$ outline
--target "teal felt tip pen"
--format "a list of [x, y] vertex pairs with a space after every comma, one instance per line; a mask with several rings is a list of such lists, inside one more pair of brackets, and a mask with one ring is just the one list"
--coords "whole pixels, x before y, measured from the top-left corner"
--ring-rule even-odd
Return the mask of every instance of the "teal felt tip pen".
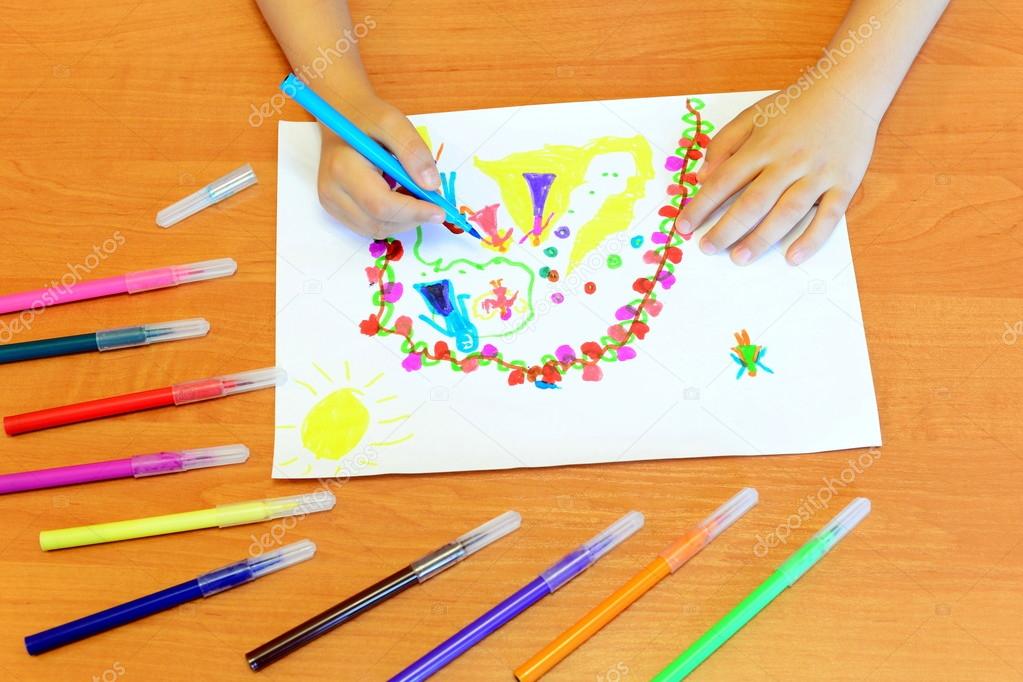
[[0, 364], [90, 352], [98, 352], [136, 347], [158, 343], [203, 337], [209, 332], [210, 323], [202, 317], [168, 322], [147, 324], [104, 330], [82, 334], [0, 345]]
[[283, 93], [292, 99], [381, 171], [385, 173], [414, 197], [433, 204], [445, 212], [447, 221], [477, 239], [481, 239], [479, 234], [459, 211], [454, 204], [438, 192], [424, 189], [418, 185], [395, 157], [317, 94], [313, 89], [293, 74], [289, 74], [280, 86]]
[[653, 678], [650, 682], [676, 682], [685, 678], [787, 588], [791, 586], [800, 578], [867, 516], [871, 508], [869, 500], [865, 498], [856, 498], [808, 541], [791, 555], [774, 573], [679, 656]]

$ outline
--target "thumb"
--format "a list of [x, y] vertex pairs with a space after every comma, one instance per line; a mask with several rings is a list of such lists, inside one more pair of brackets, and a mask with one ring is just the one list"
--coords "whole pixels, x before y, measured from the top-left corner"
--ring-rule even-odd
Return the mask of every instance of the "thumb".
[[430, 150], [411, 122], [396, 110], [382, 120], [380, 142], [390, 150], [417, 183], [426, 190], [437, 190], [440, 186], [440, 179], [438, 170], [432, 154]]

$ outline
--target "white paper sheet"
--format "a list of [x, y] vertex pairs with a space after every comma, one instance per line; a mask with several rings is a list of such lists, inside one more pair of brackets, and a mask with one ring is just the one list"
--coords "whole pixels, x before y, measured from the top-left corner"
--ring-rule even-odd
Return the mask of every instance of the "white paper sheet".
[[[398, 236], [404, 253], [398, 261], [379, 256], [387, 250], [351, 233], [322, 210], [315, 193], [320, 132], [317, 124], [281, 122], [279, 129], [277, 306], [277, 364], [289, 371], [289, 383], [277, 389], [274, 477], [291, 478], [529, 467], [660, 458], [800, 453], [880, 445], [879, 423], [845, 221], [819, 253], [799, 268], [788, 266], [777, 248], [748, 268], [700, 252], [694, 239], [678, 244], [684, 255], [670, 277], [655, 283], [653, 303], [632, 288], [638, 277], [651, 278], [666, 254], [652, 235], [669, 231], [671, 221], [659, 214], [672, 197], [668, 187], [676, 182], [680, 138], [696, 133], [682, 96], [442, 113], [412, 117], [435, 151], [443, 144], [439, 167], [449, 182], [454, 173], [456, 200], [477, 213], [476, 225], [489, 225], [494, 248], [436, 225]], [[702, 131], [712, 133], [766, 93], [697, 95]], [[755, 376], [732, 355], [742, 356], [735, 335], [745, 330], [759, 353]], [[639, 318], [649, 326], [642, 340], [610, 329], [631, 311], [643, 314], [623, 321], [626, 328]], [[498, 368], [503, 363], [560, 370], [537, 378]], [[392, 299], [376, 322], [399, 333], [371, 335], [381, 296]], [[530, 194], [530, 183], [551, 185], [545, 201]], [[586, 341], [607, 352], [597, 361], [582, 351]], [[442, 340], [455, 361], [434, 362]], [[535, 244], [532, 235], [537, 202], [543, 202]]]

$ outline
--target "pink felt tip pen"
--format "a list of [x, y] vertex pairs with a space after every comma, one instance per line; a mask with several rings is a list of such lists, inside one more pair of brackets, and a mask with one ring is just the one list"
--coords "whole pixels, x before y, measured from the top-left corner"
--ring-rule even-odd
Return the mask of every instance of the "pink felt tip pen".
[[242, 463], [248, 459], [249, 449], [241, 443], [214, 447], [136, 455], [131, 457], [90, 463], [0, 475], [0, 495], [17, 492], [123, 478], [138, 478], [218, 466]]
[[126, 293], [131, 294], [233, 275], [237, 269], [237, 263], [230, 257], [208, 261], [133, 272], [100, 279], [80, 281], [67, 285], [55, 281], [49, 287], [0, 296], [0, 314], [29, 310], [43, 309], [55, 305]]

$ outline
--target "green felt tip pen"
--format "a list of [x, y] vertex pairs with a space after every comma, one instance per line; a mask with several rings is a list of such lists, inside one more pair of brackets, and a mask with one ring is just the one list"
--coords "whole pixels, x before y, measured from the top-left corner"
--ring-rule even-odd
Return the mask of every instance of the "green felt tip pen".
[[865, 498], [856, 498], [808, 541], [788, 558], [774, 573], [679, 656], [653, 678], [650, 682], [676, 682], [686, 677], [788, 587], [795, 583], [870, 512], [870, 501]]

